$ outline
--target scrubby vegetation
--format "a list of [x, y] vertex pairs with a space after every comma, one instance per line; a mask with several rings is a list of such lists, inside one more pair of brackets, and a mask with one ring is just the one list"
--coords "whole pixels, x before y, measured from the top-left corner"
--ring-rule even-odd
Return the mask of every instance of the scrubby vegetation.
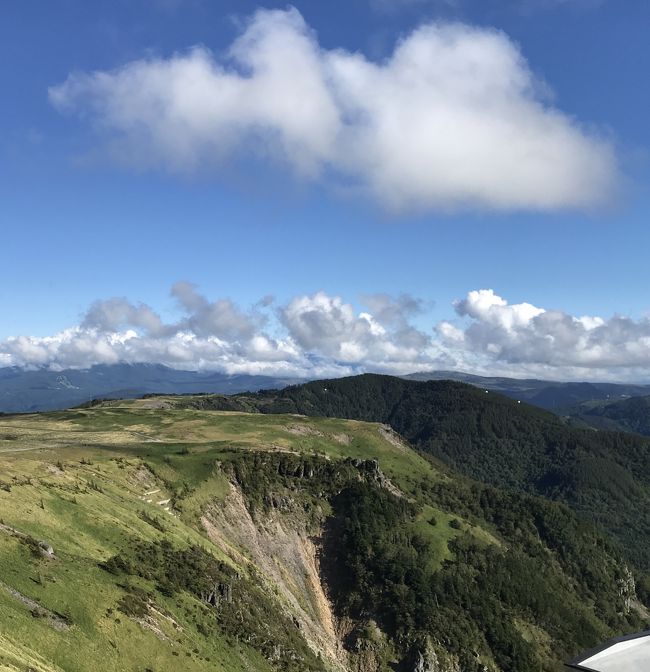
[[598, 428], [635, 433], [650, 437], [650, 396], [638, 396], [610, 403], [590, 404], [584, 404], [571, 409], [573, 415], [587, 423]]
[[[278, 607], [259, 585], [233, 568], [230, 564], [216, 560], [214, 556], [200, 546], [194, 545], [184, 548], [175, 548], [167, 539], [152, 543], [136, 543], [130, 548], [102, 563], [101, 567], [112, 574], [122, 577], [136, 576], [147, 581], [154, 591], [171, 598], [183, 590], [204, 607], [194, 611], [191, 616], [197, 630], [208, 637], [217, 631], [233, 646], [241, 637], [279, 670], [290, 672], [321, 672], [323, 665], [298, 632], [296, 626]], [[154, 593], [129, 586], [118, 607], [125, 614], [141, 618], [147, 615], [149, 602], [156, 597]]]
[[643, 622], [626, 607], [624, 590], [626, 570], [607, 541], [591, 527], [579, 523], [569, 510], [558, 505], [471, 485], [446, 484], [439, 493], [442, 505], [463, 511], [463, 515], [480, 522], [493, 521], [507, 545], [489, 544], [467, 530], [450, 543], [453, 556], [432, 572], [429, 566], [430, 540], [411, 526], [417, 512], [414, 505], [368, 484], [356, 483], [335, 496], [327, 569], [338, 610], [360, 620], [372, 618], [398, 642], [414, 645], [432, 635], [443, 640], [446, 648], [458, 656], [463, 670], [480, 672], [486, 660], [494, 659], [501, 670], [556, 670], [556, 661], [544, 658], [522, 632], [520, 623], [534, 624], [552, 639], [556, 657], [599, 640], [611, 630], [639, 627]]
[[[0, 489], [0, 627], [11, 629], [12, 643], [0, 638], [0, 661], [47, 661], [34, 667], [48, 672], [133, 669], [278, 672], [282, 670], [412, 672], [421, 656], [435, 656], [441, 672], [459, 668], [466, 672], [557, 671], [564, 660], [612, 635], [644, 627], [650, 580], [624, 558], [616, 542], [565, 505], [507, 488], [479, 483], [410, 448], [385, 427], [358, 421], [176, 407], [191, 405], [193, 397], [148, 400], [102, 404], [67, 412], [2, 419], [12, 447], [2, 446], [5, 489]], [[245, 403], [272, 410], [273, 398], [261, 395]], [[54, 554], [44, 553], [39, 539], [54, 547]]]
[[[311, 416], [341, 417], [386, 423], [415, 446], [474, 479], [510, 490], [534, 494], [565, 503], [587, 519], [603, 527], [623, 545], [630, 561], [650, 570], [650, 440], [629, 434], [568, 427], [561, 419], [548, 412], [465, 384], [446, 381], [417, 382], [387, 376], [363, 375], [351, 378], [313, 382], [281, 390], [234, 397], [244, 407], [267, 413], [300, 413]], [[221, 397], [214, 396], [212, 405], [219, 406]]]

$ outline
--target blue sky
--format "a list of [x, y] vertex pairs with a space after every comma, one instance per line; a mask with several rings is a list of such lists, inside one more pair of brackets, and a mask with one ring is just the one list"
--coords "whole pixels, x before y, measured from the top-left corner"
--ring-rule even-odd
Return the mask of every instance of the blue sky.
[[[124, 358], [162, 361], [177, 366], [310, 374], [310, 361], [327, 362], [316, 373], [449, 367], [547, 377], [647, 379], [650, 367], [648, 282], [650, 145], [647, 29], [650, 5], [644, 1], [570, 0], [392, 0], [282, 3], [220, 2], [203, 0], [61, 1], [45, 3], [23, 0], [2, 5], [0, 79], [6, 102], [0, 109], [0, 184], [2, 228], [0, 283], [0, 363], [24, 365], [78, 366]], [[315, 96], [292, 71], [303, 61], [290, 53], [268, 102], [261, 99], [264, 83], [249, 92], [249, 103], [218, 124], [195, 117], [202, 106], [211, 114], [204, 87], [181, 125], [160, 126], [171, 63], [183, 69], [176, 83], [182, 101], [191, 67], [223, 68], [233, 79], [250, 77], [248, 58], [268, 59], [291, 43], [272, 37], [282, 29], [306, 38], [344, 115], [366, 115], [378, 125], [397, 86], [406, 108], [417, 109], [424, 133], [451, 128], [449, 143], [420, 151], [404, 127], [390, 137], [352, 120], [331, 150], [324, 102], [297, 119], [295, 108]], [[407, 75], [392, 77], [389, 65], [399, 41], [408, 45], [432, 90], [410, 87]], [[88, 319], [89, 307], [117, 296], [125, 303], [102, 328]], [[174, 360], [169, 341], [182, 333], [204, 344]], [[177, 282], [195, 283], [194, 299], [183, 301], [169, 290]], [[133, 311], [144, 307], [157, 314], [164, 329], [143, 324]], [[478, 73], [465, 89], [466, 61], [477, 53]], [[132, 84], [134, 63], [149, 85], [162, 72], [157, 89]], [[139, 347], [111, 350], [128, 332]], [[403, 295], [417, 299], [417, 308], [400, 311]], [[265, 337], [264, 357], [250, 344], [252, 337]], [[379, 293], [391, 295], [391, 312], [374, 300]], [[248, 325], [233, 333], [228, 325], [234, 314]], [[252, 34], [254, 26], [271, 34], [268, 45]], [[497, 120], [484, 129], [481, 106]], [[211, 316], [201, 323], [198, 296]], [[269, 294], [275, 301], [261, 309], [255, 304]], [[208, 355], [204, 349], [217, 341], [223, 349]], [[238, 63], [226, 54], [239, 43]], [[585, 314], [601, 322], [579, 322]]]

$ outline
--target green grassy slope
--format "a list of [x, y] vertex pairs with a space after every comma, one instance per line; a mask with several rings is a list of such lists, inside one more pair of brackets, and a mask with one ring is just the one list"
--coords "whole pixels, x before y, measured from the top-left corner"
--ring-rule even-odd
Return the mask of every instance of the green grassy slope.
[[[437, 655], [443, 671], [459, 660], [463, 670], [557, 670], [562, 660], [610, 635], [643, 626], [646, 613], [631, 588], [629, 574], [616, 549], [593, 528], [577, 520], [566, 507], [470, 482], [409, 448], [385, 427], [360, 421], [230, 412], [218, 413], [176, 406], [188, 404], [188, 398], [156, 398], [104, 404], [65, 412], [0, 418], [0, 668], [49, 672], [92, 670], [332, 671], [394, 669], [422, 651]], [[54, 558], [38, 545], [53, 546]]]
[[180, 400], [180, 404], [224, 405], [252, 409], [265, 413], [290, 412], [318, 416], [346, 417], [389, 424], [414, 445], [473, 478], [496, 486], [537, 495], [563, 502], [613, 535], [625, 548], [629, 558], [640, 566], [650, 570], [650, 440], [629, 434], [573, 428], [549, 412], [464, 384], [447, 381], [415, 382], [387, 376], [364, 375], [350, 378], [313, 382], [276, 391], [231, 397], [207, 396], [198, 401]]

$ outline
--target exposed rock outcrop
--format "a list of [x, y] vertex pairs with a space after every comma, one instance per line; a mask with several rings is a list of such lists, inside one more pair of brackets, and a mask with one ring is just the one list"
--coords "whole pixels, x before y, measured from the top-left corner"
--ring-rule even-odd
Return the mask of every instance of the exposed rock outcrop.
[[622, 610], [624, 614], [629, 614], [633, 604], [636, 599], [636, 588], [634, 576], [628, 567], [624, 565], [623, 570], [623, 575], [617, 582], [619, 590], [619, 594], [622, 600]]
[[201, 520], [209, 537], [216, 546], [238, 563], [249, 564], [263, 574], [271, 590], [280, 598], [294, 623], [313, 650], [321, 654], [337, 672], [348, 672], [348, 657], [337, 635], [332, 608], [321, 582], [317, 546], [307, 527], [307, 521], [290, 512], [290, 503], [279, 498], [273, 500], [276, 505], [266, 514], [257, 513], [253, 520], [240, 487], [231, 483], [229, 492], [224, 501], [209, 506]]
[[[314, 518], [306, 515], [297, 497], [267, 493], [265, 500], [266, 509], [252, 512], [239, 483], [233, 482], [225, 499], [208, 506], [202, 518], [202, 524], [212, 542], [237, 563], [251, 566], [252, 570], [263, 575], [270, 591], [280, 600], [295, 626], [314, 651], [326, 659], [334, 672], [386, 672], [405, 662], [393, 649], [391, 642], [374, 621], [356, 622], [347, 618], [340, 621], [335, 615], [324, 585], [319, 561], [320, 540], [313, 530]], [[404, 668], [406, 672], [461, 672], [454, 658], [446, 653], [442, 647], [435, 647], [429, 642], [415, 651], [409, 667]], [[355, 460], [352, 464], [360, 473], [384, 487], [390, 487], [390, 482], [383, 475], [376, 460]], [[202, 598], [211, 604], [229, 599], [228, 586], [218, 585]], [[312, 478], [307, 467], [303, 465], [292, 469], [292, 477]]]

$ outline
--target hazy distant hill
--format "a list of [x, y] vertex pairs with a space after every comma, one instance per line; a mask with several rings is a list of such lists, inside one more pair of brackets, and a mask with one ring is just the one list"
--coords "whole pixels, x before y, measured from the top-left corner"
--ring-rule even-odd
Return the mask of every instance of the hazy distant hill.
[[[209, 393], [233, 394], [262, 389], [281, 388], [301, 381], [295, 379], [246, 375], [227, 375], [220, 373], [177, 370], [159, 364], [117, 364], [113, 365], [97, 365], [85, 370], [66, 370], [57, 372], [47, 369], [26, 370], [16, 367], [0, 368], [0, 412], [25, 412], [63, 409], [97, 398], [134, 398], [150, 393], [176, 394]], [[602, 383], [566, 383], [533, 379], [518, 379], [499, 377], [485, 377], [451, 371], [418, 372], [403, 377], [409, 380], [455, 380], [493, 391], [565, 415], [580, 415], [595, 406], [632, 397], [650, 395], [650, 386]], [[582, 419], [589, 425], [619, 429], [616, 425], [594, 417]], [[628, 431], [639, 431], [631, 428], [622, 427]]]
[[650, 395], [650, 386], [646, 385], [603, 383], [546, 381], [537, 379], [518, 379], [502, 377], [486, 377], [451, 371], [434, 371], [430, 372], [420, 372], [404, 376], [406, 379], [422, 381], [435, 380], [454, 380], [501, 393], [514, 399], [523, 401], [559, 413], [567, 412], [570, 407], [589, 401], [613, 401], [636, 396]]
[[629, 432], [650, 436], [650, 396], [635, 396], [627, 399], [598, 404], [586, 402], [573, 409], [573, 417], [589, 425], [598, 429]]
[[246, 375], [228, 375], [211, 372], [200, 372], [176, 370], [162, 365], [146, 364], [118, 364], [114, 365], [97, 365], [85, 370], [66, 370], [58, 372], [46, 369], [26, 370], [16, 367], [0, 368], [0, 412], [24, 412], [62, 409], [82, 403], [94, 398], [133, 398], [149, 393], [189, 393], [208, 392], [229, 394], [272, 387], [282, 387], [296, 380]]

